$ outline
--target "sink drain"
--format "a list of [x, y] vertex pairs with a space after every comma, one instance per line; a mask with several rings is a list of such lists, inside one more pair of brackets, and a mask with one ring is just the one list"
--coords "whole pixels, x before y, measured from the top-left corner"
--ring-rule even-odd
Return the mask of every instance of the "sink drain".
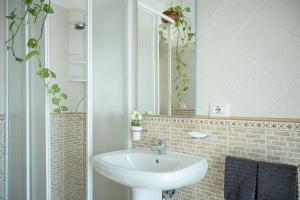
[[157, 165], [159, 162], [159, 160], [157, 158], [156, 161]]

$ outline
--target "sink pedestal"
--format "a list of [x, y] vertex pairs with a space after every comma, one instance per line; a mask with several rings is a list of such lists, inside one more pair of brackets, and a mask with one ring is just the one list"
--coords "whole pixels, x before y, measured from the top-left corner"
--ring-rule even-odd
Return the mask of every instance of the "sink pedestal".
[[137, 188], [132, 188], [132, 200], [161, 200], [162, 198], [162, 192], [159, 190], [152, 190]]

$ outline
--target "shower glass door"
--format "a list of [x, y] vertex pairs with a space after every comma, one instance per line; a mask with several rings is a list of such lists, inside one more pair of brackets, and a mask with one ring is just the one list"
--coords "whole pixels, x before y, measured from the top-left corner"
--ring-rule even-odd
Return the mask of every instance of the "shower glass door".
[[[48, 177], [47, 171], [48, 161], [48, 156], [46, 153], [48, 147], [47, 130], [46, 126], [47, 122], [46, 111], [44, 81], [36, 76], [38, 63], [32, 61], [22, 62], [17, 62], [11, 51], [6, 51], [6, 63], [5, 67], [6, 87], [6, 92], [4, 96], [6, 101], [6, 109], [5, 126], [6, 124], [5, 153], [6, 166], [5, 175], [5, 192], [1, 192], [3, 199], [12, 200], [16, 199], [21, 200], [26, 199], [34, 200], [47, 199]], [[42, 22], [39, 20], [34, 24], [30, 24], [26, 26], [21, 26], [15, 40], [14, 47], [16, 55], [23, 57], [29, 53], [30, 49], [28, 49], [26, 44], [30, 37], [40, 34], [40, 26]], [[18, 16], [24, 15], [25, 9], [24, 0], [1, 0], [1, 9], [6, 8], [6, 12], [0, 11], [8, 15], [14, 10]], [[6, 24], [6, 28], [0, 30], [5, 30], [6, 40], [10, 39], [12, 35], [9, 29], [16, 31], [19, 28], [15, 25], [10, 26], [11, 22], [2, 16], [0, 17]], [[44, 53], [44, 39], [41, 37], [41, 47], [40, 51]], [[45, 55], [41, 55], [43, 63]]]
[[5, 136], [5, 102], [4, 104], [5, 98], [5, 50], [2, 44], [4, 43], [5, 39], [5, 19], [4, 21], [5, 13], [5, 4], [4, 0], [0, 0], [0, 42], [1, 46], [0, 53], [0, 200], [4, 200], [5, 198], [5, 186], [6, 186], [5, 182], [6, 178], [5, 173], [5, 162], [6, 164], [5, 147], [6, 147], [5, 142], [6, 137]]

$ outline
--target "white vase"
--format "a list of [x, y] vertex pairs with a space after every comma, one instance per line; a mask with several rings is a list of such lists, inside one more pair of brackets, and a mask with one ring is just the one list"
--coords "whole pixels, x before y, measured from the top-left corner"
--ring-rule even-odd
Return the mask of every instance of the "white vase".
[[142, 128], [141, 126], [132, 126], [132, 130], [133, 138], [134, 141], [138, 141], [141, 140], [141, 136]]

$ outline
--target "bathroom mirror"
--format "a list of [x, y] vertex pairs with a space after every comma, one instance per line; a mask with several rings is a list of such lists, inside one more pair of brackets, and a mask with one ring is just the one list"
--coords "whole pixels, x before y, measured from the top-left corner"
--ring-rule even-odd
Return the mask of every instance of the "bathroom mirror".
[[137, 94], [138, 110], [143, 113], [147, 112], [157, 115], [191, 115], [195, 114], [195, 28], [196, 11], [195, 6], [195, 0], [138, 0], [138, 32], [137, 36], [138, 40], [138, 46], [137, 85]]

